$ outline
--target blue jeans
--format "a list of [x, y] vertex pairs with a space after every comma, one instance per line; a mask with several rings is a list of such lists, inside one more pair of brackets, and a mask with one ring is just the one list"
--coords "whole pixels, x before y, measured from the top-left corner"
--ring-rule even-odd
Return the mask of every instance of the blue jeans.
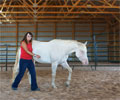
[[19, 68], [19, 72], [14, 81], [12, 85], [13, 88], [17, 88], [26, 70], [27, 67], [31, 76], [31, 90], [34, 90], [38, 88], [36, 80], [36, 76], [35, 67], [32, 60], [20, 59]]

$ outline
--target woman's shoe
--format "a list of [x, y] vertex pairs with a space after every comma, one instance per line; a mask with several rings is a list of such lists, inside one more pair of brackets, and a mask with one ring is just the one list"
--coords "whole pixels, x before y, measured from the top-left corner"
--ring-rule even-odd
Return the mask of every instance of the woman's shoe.
[[17, 90], [17, 88], [13, 87], [12, 88], [11, 86], [12, 90]]
[[40, 88], [38, 88], [34, 90], [30, 90], [33, 91], [40, 91]]

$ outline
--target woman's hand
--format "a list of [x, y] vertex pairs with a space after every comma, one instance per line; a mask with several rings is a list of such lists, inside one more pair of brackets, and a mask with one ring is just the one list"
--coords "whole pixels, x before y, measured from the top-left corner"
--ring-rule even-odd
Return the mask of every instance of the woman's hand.
[[32, 55], [35, 57], [40, 58], [40, 56], [35, 54]]
[[35, 56], [38, 58], [40, 58], [40, 56], [38, 55]]

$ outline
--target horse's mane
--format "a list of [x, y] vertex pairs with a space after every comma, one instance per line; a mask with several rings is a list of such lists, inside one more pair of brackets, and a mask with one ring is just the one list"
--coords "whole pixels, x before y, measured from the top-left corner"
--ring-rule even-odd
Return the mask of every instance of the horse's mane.
[[80, 42], [76, 40], [70, 40], [58, 39], [52, 39], [54, 40], [50, 40], [49, 42], [58, 41], [63, 41], [69, 43], [74, 43], [80, 46], [84, 46], [84, 43]]
[[50, 40], [49, 42], [56, 41], [60, 41], [71, 42], [69, 43], [73, 42], [77, 42], [76, 43], [79, 41], [75, 40], [70, 40], [58, 39], [52, 39], [54, 40]]

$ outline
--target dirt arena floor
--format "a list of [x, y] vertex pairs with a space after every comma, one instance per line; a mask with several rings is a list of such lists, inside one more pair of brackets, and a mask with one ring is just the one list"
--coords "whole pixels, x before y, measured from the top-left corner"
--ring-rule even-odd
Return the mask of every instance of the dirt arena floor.
[[80, 70], [77, 69], [73, 70], [72, 79], [70, 87], [66, 87], [64, 83], [66, 80], [68, 75], [68, 71], [66, 70], [58, 69], [57, 72], [56, 81], [57, 89], [53, 89], [51, 86], [51, 70], [41, 70], [37, 69], [37, 76], [38, 86], [40, 87], [41, 91], [32, 92], [30, 91], [30, 87], [26, 73], [22, 80], [17, 91], [15, 91], [11, 90], [11, 83], [12, 71], [0, 71], [0, 100], [120, 100], [120, 71], [102, 71]]

